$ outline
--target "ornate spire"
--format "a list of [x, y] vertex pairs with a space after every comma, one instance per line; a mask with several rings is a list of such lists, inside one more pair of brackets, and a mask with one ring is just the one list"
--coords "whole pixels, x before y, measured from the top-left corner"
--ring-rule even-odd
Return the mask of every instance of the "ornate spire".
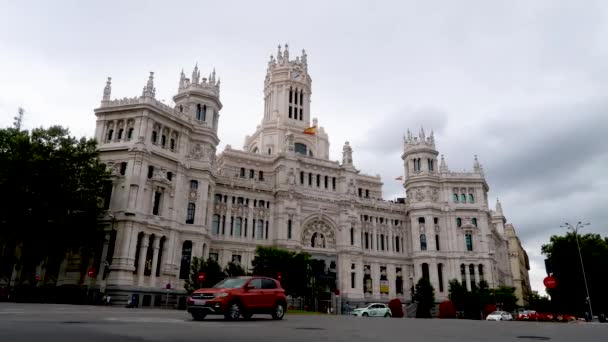
[[178, 86], [178, 91], [182, 91], [186, 86], [186, 79], [183, 68], [182, 68], [180, 76], [179, 87]]
[[198, 63], [196, 63], [194, 69], [193, 68], [192, 79], [192, 83], [194, 84], [198, 84], [199, 82], [200, 76], [200, 72], [198, 69]]
[[304, 49], [302, 51], [301, 62], [304, 66], [306, 69], [307, 65], [307, 55]]
[[210, 77], [210, 83], [214, 84], [215, 82], [216, 76], [216, 72], [214, 67]]
[[352, 149], [348, 141], [346, 141], [343, 147], [342, 165], [344, 166], [348, 166], [352, 167], [353, 165], [352, 153]]
[[495, 210], [496, 214], [500, 216], [504, 216], [504, 215], [501, 203], [499, 200], [499, 198], [497, 198], [496, 202], [496, 206]]
[[285, 45], [285, 50], [283, 55], [284, 59], [284, 62], [287, 63], [289, 62], [289, 51], [288, 49], [289, 47], [287, 43]]
[[279, 43], [278, 47], [277, 58], [279, 64], [282, 64], [283, 60], [283, 55], [281, 50], [281, 46]]
[[442, 153], [441, 157], [440, 166], [440, 171], [441, 173], [445, 173], [449, 172], [449, 170], [446, 162], [445, 161], [444, 155]]
[[421, 126], [420, 135], [419, 133], [419, 138], [421, 142], [424, 142], [426, 138], [423, 126]]
[[154, 98], [155, 96], [155, 90], [153, 81], [154, 79], [154, 72], [150, 72], [149, 78], [147, 82], [147, 85], [144, 87], [142, 96], [145, 97], [149, 97]]
[[111, 100], [111, 77], [108, 77], [104, 88], [102, 100], [102, 104]]
[[477, 155], [474, 155], [474, 163], [473, 167], [475, 172], [484, 174], [483, 173], [483, 168], [481, 164], [479, 163]]

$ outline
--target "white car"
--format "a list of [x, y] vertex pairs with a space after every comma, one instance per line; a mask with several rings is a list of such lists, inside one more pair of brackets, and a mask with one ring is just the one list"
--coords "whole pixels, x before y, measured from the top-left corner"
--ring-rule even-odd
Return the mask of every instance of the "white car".
[[511, 314], [507, 312], [503, 311], [495, 311], [493, 312], [487, 316], [486, 320], [489, 321], [509, 321], [513, 320], [513, 318]]
[[391, 313], [390, 309], [387, 305], [379, 303], [373, 303], [363, 308], [357, 308], [352, 311], [352, 315], [361, 317], [391, 317]]

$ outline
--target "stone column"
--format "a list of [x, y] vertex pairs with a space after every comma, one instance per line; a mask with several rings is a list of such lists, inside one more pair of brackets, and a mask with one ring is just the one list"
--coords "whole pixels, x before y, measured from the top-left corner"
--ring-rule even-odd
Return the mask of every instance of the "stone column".
[[470, 278], [470, 273], [468, 267], [469, 266], [465, 264], [465, 272], [466, 286], [468, 291], [471, 291]]
[[476, 263], [474, 266], [474, 273], [475, 283], [478, 287], [479, 285], [480, 279], [478, 271], [478, 266]]
[[144, 233], [142, 237], [140, 248], [137, 273], [138, 277], [138, 279], [137, 286], [143, 286], [144, 284], [144, 277], [145, 265], [147, 256], [147, 252], [149, 244], [149, 235], [145, 233]]
[[155, 238], [153, 242], [153, 253], [152, 268], [150, 278], [150, 286], [152, 287], [156, 287], [157, 283], [156, 270], [158, 266], [158, 260], [160, 244], [160, 236]]

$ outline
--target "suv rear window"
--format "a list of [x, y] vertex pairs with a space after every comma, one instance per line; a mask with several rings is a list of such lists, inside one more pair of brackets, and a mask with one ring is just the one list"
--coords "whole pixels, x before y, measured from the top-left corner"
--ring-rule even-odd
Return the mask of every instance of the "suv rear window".
[[273, 280], [269, 279], [262, 279], [262, 288], [265, 289], [275, 289], [277, 288], [276, 284]]

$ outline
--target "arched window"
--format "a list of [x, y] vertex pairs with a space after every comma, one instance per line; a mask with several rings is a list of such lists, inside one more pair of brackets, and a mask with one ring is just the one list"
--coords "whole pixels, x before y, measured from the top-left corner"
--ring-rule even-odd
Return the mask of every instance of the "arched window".
[[469, 203], [474, 203], [474, 196], [473, 194], [469, 194]]
[[427, 245], [426, 236], [425, 234], [421, 234], [420, 237], [420, 246], [422, 251], [426, 251], [427, 249]]
[[465, 264], [461, 264], [460, 268], [461, 274], [461, 284], [464, 286], [466, 286], [466, 268]]
[[182, 248], [182, 253], [180, 269], [180, 279], [187, 279], [190, 273], [190, 267], [192, 252], [192, 242], [188, 240], [184, 242]]
[[472, 218], [472, 224], [476, 227], [478, 227], [478, 223], [476, 218]]
[[201, 121], [206, 121], [206, 115], [207, 109], [206, 105], [203, 105], [201, 119]]
[[141, 232], [138, 235], [136, 246], [134, 262], [134, 269], [133, 274], [137, 274], [139, 265], [139, 258], [141, 257], [140, 253], [142, 241], [145, 233]]
[[418, 223], [421, 224], [425, 224], [425, 218], [423, 217], [419, 217], [418, 219]]
[[157, 142], [157, 133], [158, 132], [154, 131], [153, 130], [151, 139], [152, 143], [156, 144]]
[[439, 292], [443, 292], [444, 288], [443, 283], [443, 264], [441, 263], [440, 262], [437, 266], [438, 277], [439, 287]]
[[175, 150], [175, 140], [176, 139], [172, 138], [170, 140], [170, 148], [172, 151]]
[[214, 214], [212, 220], [212, 234], [217, 235], [219, 235], [220, 225], [220, 216], [216, 214]]
[[400, 240], [398, 236], [396, 237], [395, 238], [395, 244], [396, 252], [400, 253]]
[[300, 184], [304, 184], [304, 173], [302, 170], [300, 173]]
[[466, 233], [468, 234], [465, 234], [465, 238], [466, 246], [467, 251], [473, 251], [472, 236], [470, 233]]
[[483, 266], [484, 265], [480, 264], [478, 266], [478, 273], [480, 282], [483, 281], [484, 281], [484, 277]]
[[190, 189], [193, 190], [197, 190], [198, 188], [198, 181], [196, 180], [191, 180], [190, 183]]
[[194, 223], [195, 211], [195, 204], [193, 203], [189, 203], [187, 209], [187, 213], [186, 224], [192, 224]]
[[168, 180], [171, 181], [173, 176], [173, 173], [171, 172], [167, 172], [167, 173], [166, 175]]
[[118, 138], [118, 140], [122, 140], [124, 132], [124, 129], [120, 128], [122, 129], [119, 129]]
[[461, 227], [462, 225], [462, 219], [460, 218], [456, 218], [457, 227]]
[[471, 287], [471, 289], [474, 289], [476, 287], [475, 278], [475, 268], [474, 264], [470, 264], [469, 267], [469, 272]]
[[245, 175], [246, 171], [245, 173], [245, 168], [240, 168], [240, 176], [241, 178], [245, 178]]
[[328, 176], [324, 176], [324, 185], [327, 190], [328, 187]]
[[306, 145], [301, 143], [295, 143], [294, 145], [295, 153], [300, 155], [307, 156], [308, 152], [308, 149]]
[[427, 263], [423, 263], [422, 266], [422, 278], [426, 279], [428, 282], [429, 278], [429, 265]]
[[182, 112], [183, 112], [183, 107], [181, 104], [179, 107], [179, 111]]
[[249, 178], [253, 179], [254, 177], [255, 179], [255, 172], [252, 168], [249, 173]]
[[129, 128], [127, 138], [129, 139], [127, 140], [132, 140], [134, 131], [134, 128]]
[[256, 233], [256, 237], [258, 240], [262, 240], [264, 237], [264, 221], [262, 220], [257, 220]]
[[202, 117], [202, 108], [200, 104], [197, 104], [196, 119], [200, 121]]
[[459, 201], [459, 197], [457, 193], [454, 193], [453, 196], [453, 201], [454, 203], [458, 203]]
[[466, 194], [462, 194], [461, 197], [461, 201], [462, 203], [466, 203]]
[[161, 135], [161, 145], [162, 147], [166, 147], [166, 137], [163, 133], [163, 135]]
[[120, 175], [125, 175], [127, 166], [127, 162], [122, 162], [120, 168]]
[[112, 129], [111, 128], [108, 132], [107, 141], [110, 142], [113, 140], [114, 130]]
[[252, 150], [252, 153], [257, 154], [259, 150], [258, 151], [258, 147], [254, 147]]

